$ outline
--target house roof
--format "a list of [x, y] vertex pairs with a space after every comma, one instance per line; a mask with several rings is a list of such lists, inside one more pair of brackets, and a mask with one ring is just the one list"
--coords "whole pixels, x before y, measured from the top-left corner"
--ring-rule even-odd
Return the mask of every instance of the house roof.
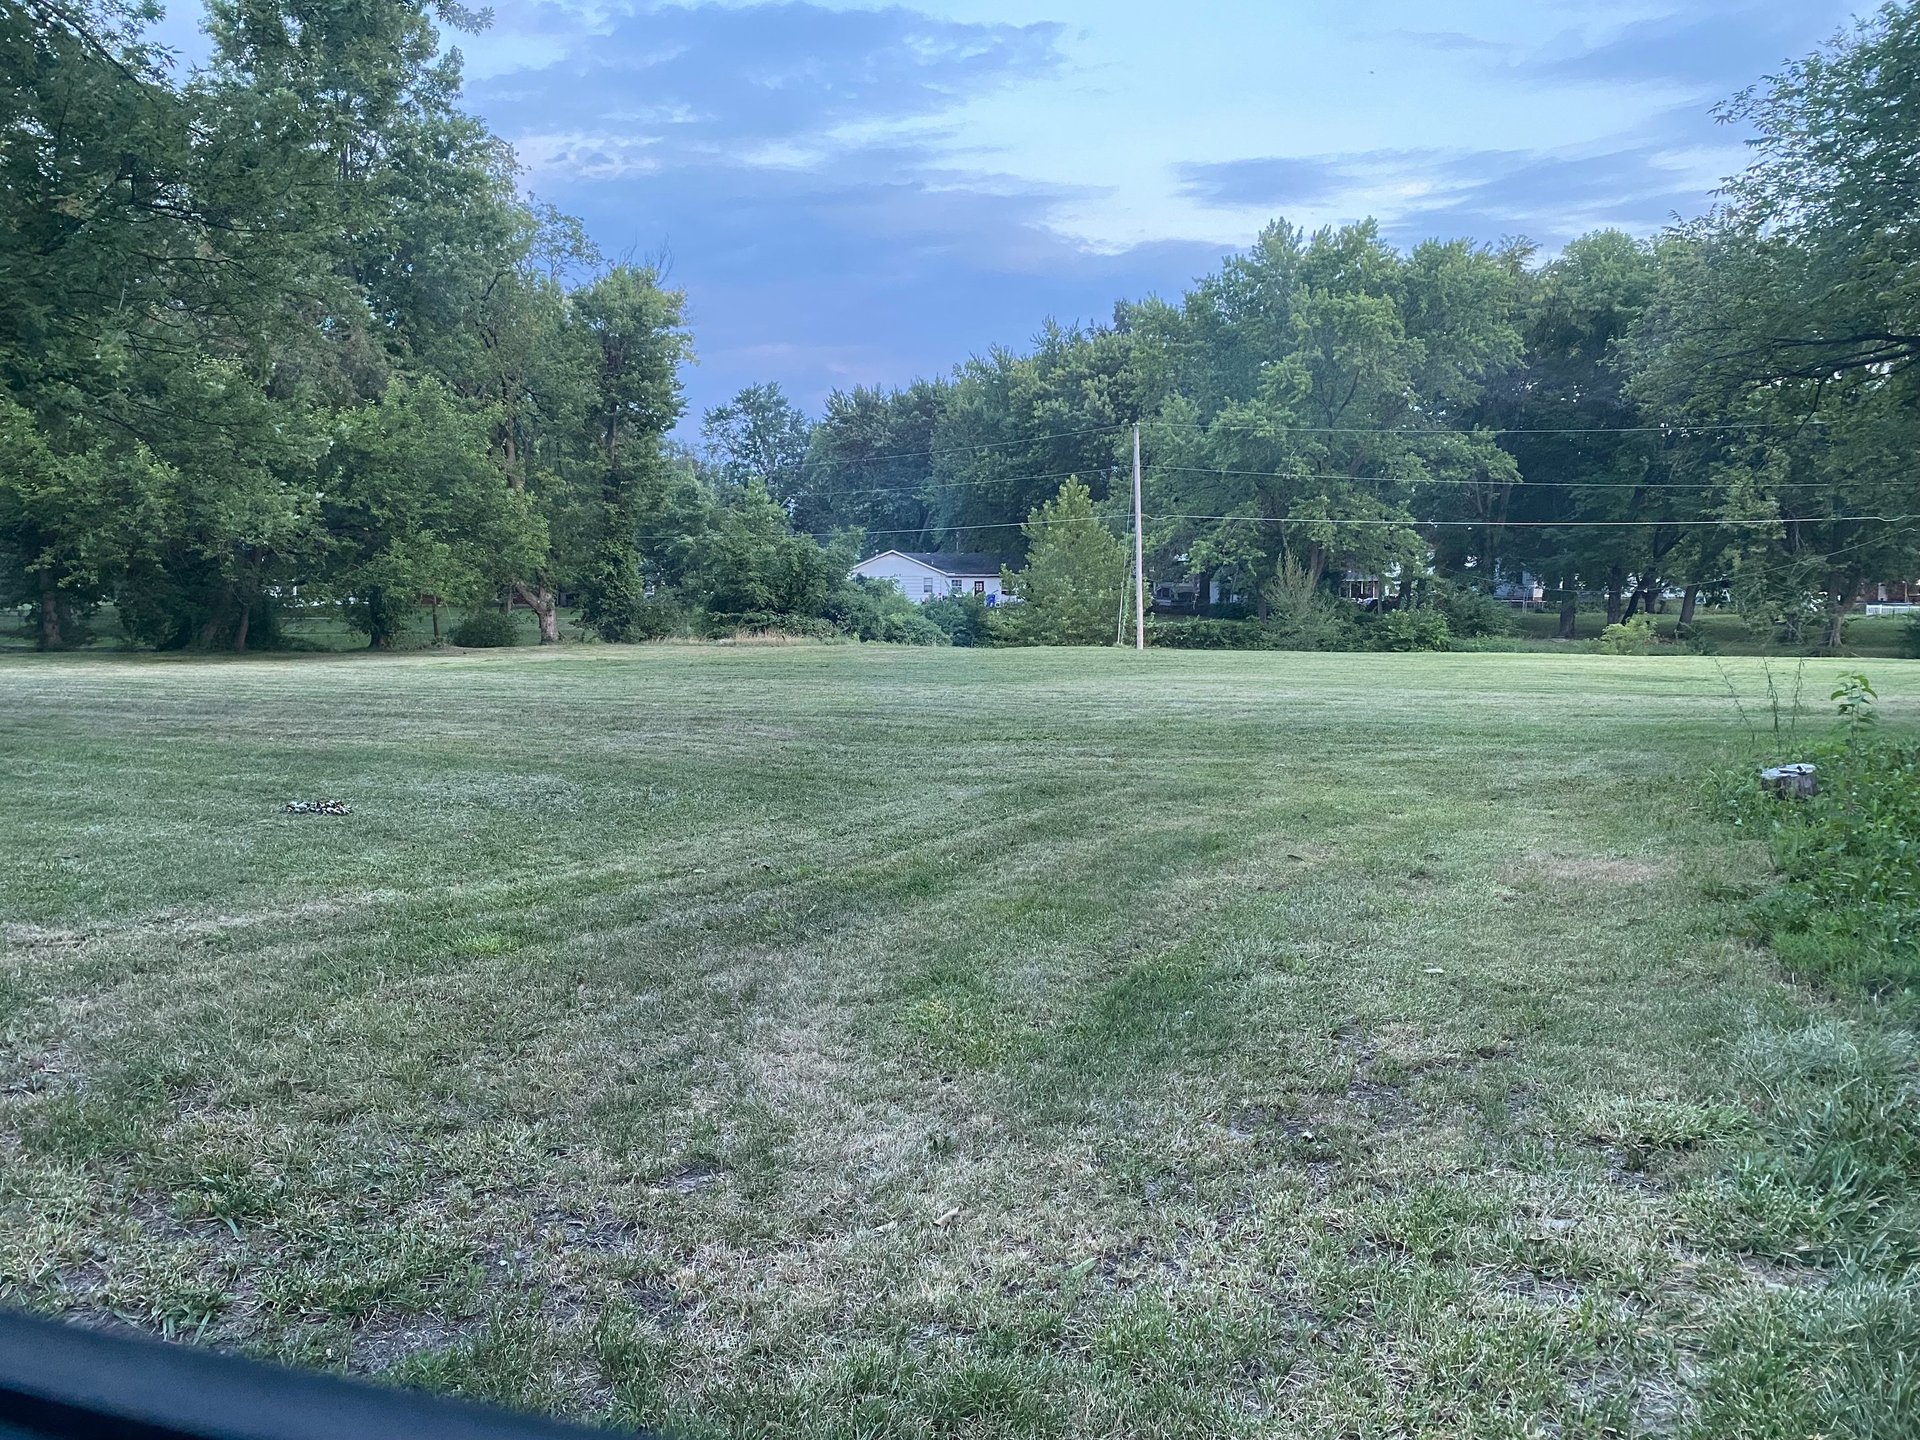
[[997, 576], [1003, 567], [1012, 568], [1007, 557], [995, 554], [979, 553], [906, 552], [894, 550], [882, 553], [896, 555], [948, 576], [957, 577]]

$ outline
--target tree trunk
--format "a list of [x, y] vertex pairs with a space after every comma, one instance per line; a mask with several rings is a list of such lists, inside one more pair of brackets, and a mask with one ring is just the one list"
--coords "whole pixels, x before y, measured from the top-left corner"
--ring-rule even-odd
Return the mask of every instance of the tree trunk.
[[1561, 578], [1559, 621], [1556, 639], [1573, 640], [1576, 636], [1578, 596], [1576, 585], [1577, 576], [1568, 572]]
[[43, 651], [64, 649], [65, 642], [61, 622], [58, 590], [53, 581], [43, 573], [40, 583], [38, 639], [38, 648]]
[[441, 644], [440, 601], [439, 596], [434, 596], [431, 605], [432, 632], [433, 642], [436, 647]]
[[1654, 611], [1654, 601], [1659, 581], [1653, 580], [1636, 587], [1632, 593], [1623, 615], [1623, 620], [1630, 620], [1639, 612], [1644, 610], [1650, 616]]
[[1844, 591], [1835, 596], [1835, 603], [1828, 616], [1823, 633], [1822, 648], [1836, 651], [1842, 643], [1845, 619], [1859, 592], [1860, 584], [1857, 580], [1849, 583]]
[[376, 587], [369, 590], [366, 601], [369, 639], [369, 650], [389, 650], [394, 648], [395, 638], [390, 609], [384, 591]]
[[237, 625], [234, 646], [235, 653], [245, 653], [246, 649], [250, 625], [251, 608], [248, 606], [241, 609]]
[[199, 631], [195, 647], [204, 650], [211, 649], [224, 627], [223, 622], [226, 615], [227, 600], [223, 599], [219, 606], [209, 616]]
[[1620, 623], [1623, 615], [1623, 601], [1624, 575], [1619, 567], [1615, 567], [1609, 574], [1606, 589], [1606, 623], [1610, 625]]
[[1690, 583], [1685, 588], [1678, 621], [1679, 626], [1691, 626], [1694, 622], [1700, 585]]
[[[558, 627], [555, 599], [552, 593], [543, 586], [536, 588], [516, 583], [512, 592], [535, 613], [538, 623], [540, 644], [557, 644], [560, 638]], [[511, 595], [507, 607], [511, 612]]]

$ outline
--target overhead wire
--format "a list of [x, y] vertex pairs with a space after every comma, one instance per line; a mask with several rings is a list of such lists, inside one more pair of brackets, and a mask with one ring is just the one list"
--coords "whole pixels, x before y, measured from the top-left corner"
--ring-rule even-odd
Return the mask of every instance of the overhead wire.
[[1677, 434], [1758, 429], [1797, 429], [1810, 425], [1825, 426], [1827, 421], [1810, 418], [1796, 421], [1680, 422], [1642, 426], [1534, 427], [1476, 427], [1464, 430], [1429, 427], [1297, 426], [1209, 421], [1142, 420], [1142, 428], [1195, 429], [1210, 432], [1219, 430], [1265, 434], [1370, 434], [1435, 438], [1470, 438], [1474, 436], [1605, 434]]

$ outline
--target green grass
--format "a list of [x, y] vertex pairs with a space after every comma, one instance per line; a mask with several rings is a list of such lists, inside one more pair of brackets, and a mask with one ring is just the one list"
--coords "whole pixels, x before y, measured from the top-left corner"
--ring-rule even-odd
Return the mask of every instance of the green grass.
[[[716, 1436], [1771, 1436], [1912, 1434], [1920, 1315], [1910, 1281], [1912, 1047], [1860, 1002], [1820, 992], [1738, 937], [1765, 880], [1764, 846], [1693, 800], [1707, 770], [1750, 756], [1767, 709], [1759, 664], [1678, 657], [937, 651], [875, 647], [589, 647], [550, 652], [219, 660], [17, 656], [0, 664], [0, 1299], [582, 1417]], [[1920, 664], [1870, 664], [1887, 728], [1920, 722]], [[291, 798], [348, 800], [349, 817], [282, 814]], [[1830, 689], [1827, 660], [1808, 664], [1806, 694]]]
[[[1841, 655], [1879, 659], [1902, 658], [1913, 655], [1906, 615], [1857, 615], [1847, 618], [1843, 629]], [[1703, 609], [1696, 614], [1695, 630], [1716, 654], [1748, 656], [1814, 654], [1817, 646], [1784, 647], [1763, 636], [1755, 637], [1737, 613]], [[1551, 641], [1558, 631], [1558, 609], [1514, 613], [1516, 634], [1526, 640]], [[1603, 611], [1582, 609], [1576, 621], [1576, 639], [1593, 640], [1606, 625]], [[1670, 641], [1679, 620], [1676, 606], [1654, 617], [1656, 635]]]

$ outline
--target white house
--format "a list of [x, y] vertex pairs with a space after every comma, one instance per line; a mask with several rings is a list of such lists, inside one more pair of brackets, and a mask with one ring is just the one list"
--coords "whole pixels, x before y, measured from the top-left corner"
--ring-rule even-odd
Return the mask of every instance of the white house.
[[951, 554], [889, 550], [861, 561], [850, 573], [851, 577], [889, 581], [918, 605], [941, 595], [977, 594], [989, 607], [1000, 602], [1002, 595], [1001, 570], [1005, 557], [986, 554]]

